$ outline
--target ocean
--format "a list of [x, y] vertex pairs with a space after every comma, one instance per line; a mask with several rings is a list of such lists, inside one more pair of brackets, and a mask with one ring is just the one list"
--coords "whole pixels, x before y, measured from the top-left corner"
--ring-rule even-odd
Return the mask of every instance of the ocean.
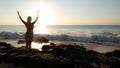
[[[34, 38], [39, 37], [43, 37], [43, 36], [49, 39], [50, 40], [68, 41], [89, 42], [103, 43], [105, 44], [120, 45], [120, 25], [54, 25], [44, 26], [40, 26], [36, 25], [34, 29]], [[25, 36], [26, 29], [24, 25], [0, 25], [0, 39], [24, 39], [24, 34]]]

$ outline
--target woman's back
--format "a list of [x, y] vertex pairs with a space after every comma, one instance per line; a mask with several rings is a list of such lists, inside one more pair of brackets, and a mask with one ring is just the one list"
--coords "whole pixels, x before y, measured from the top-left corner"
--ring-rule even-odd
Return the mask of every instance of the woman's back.
[[33, 33], [34, 24], [32, 23], [26, 23], [25, 25], [27, 29], [27, 33]]

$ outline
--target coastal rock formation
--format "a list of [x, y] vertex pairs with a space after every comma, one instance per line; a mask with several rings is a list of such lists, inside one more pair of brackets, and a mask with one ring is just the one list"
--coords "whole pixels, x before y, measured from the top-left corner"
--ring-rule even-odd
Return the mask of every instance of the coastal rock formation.
[[18, 44], [22, 44], [25, 43], [25, 40], [18, 40]]
[[[120, 55], [120, 50], [116, 50], [112, 52], [102, 53], [96, 52], [92, 50], [85, 50], [87, 49], [83, 47], [83, 46], [67, 44], [62, 44], [53, 46], [49, 45], [44, 45], [42, 49], [42, 51], [37, 50], [35, 49], [31, 49], [29, 52], [29, 54], [27, 54], [27, 50], [26, 52], [25, 47], [15, 48], [7, 49], [10, 51], [3, 52], [6, 54], [0, 55], [0, 62], [3, 63], [1, 62], [8, 63], [14, 63], [12, 64], [18, 67], [20, 66], [28, 68], [120, 68], [120, 57], [119, 53]], [[6, 43], [2, 43], [4, 42], [0, 43], [0, 47], [4, 45], [7, 47], [12, 47], [10, 46]], [[1, 51], [2, 53], [2, 50]]]
[[0, 51], [1, 55], [3, 53], [5, 53], [9, 51], [13, 48], [15, 47], [10, 46], [12, 45], [5, 42], [0, 42]]
[[40, 37], [36, 39], [33, 41], [40, 43], [48, 43], [50, 41], [46, 38], [44, 37]]

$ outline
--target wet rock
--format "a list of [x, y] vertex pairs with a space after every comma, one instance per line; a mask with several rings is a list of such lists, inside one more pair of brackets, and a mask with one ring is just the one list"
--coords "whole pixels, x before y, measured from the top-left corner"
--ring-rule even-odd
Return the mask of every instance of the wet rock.
[[81, 58], [81, 57], [86, 55], [86, 50], [81, 49], [83, 48], [72, 47], [68, 47], [66, 50], [66, 52], [65, 52], [67, 57], [69, 57], [73, 59], [77, 59]]
[[88, 54], [95, 55], [99, 55], [100, 53], [92, 50], [88, 50], [87, 53]]
[[25, 42], [25, 40], [18, 40], [18, 44], [24, 44]]
[[0, 42], [0, 53], [5, 53], [9, 51], [13, 48], [15, 47], [10, 46], [12, 45], [5, 42]]
[[0, 47], [3, 47], [1, 46], [6, 47], [11, 47], [11, 44], [7, 44], [6, 42], [0, 42]]
[[54, 46], [52, 47], [57, 46], [53, 43], [50, 43], [50, 46]]
[[0, 46], [8, 44], [5, 42], [0, 42]]
[[53, 47], [55, 48], [51, 49], [51, 51], [55, 56], [59, 57], [60, 56], [64, 56], [65, 55], [64, 52], [65, 54], [64, 49], [63, 47]]
[[106, 56], [112, 56], [119, 57], [120, 59], [120, 50], [113, 50], [115, 51], [105, 53]]
[[48, 45], [44, 45], [42, 48], [42, 51], [50, 51], [48, 50], [54, 47]]
[[40, 37], [40, 38], [35, 39], [35, 42], [42, 43], [48, 43], [50, 41], [48, 39], [44, 37]]

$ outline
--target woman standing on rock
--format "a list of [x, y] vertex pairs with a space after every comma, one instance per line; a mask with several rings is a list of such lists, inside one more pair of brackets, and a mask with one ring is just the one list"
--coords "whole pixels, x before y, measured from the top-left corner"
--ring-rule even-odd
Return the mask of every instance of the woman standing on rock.
[[27, 31], [25, 35], [26, 47], [26, 49], [27, 51], [31, 49], [31, 43], [33, 39], [33, 31], [34, 25], [38, 19], [39, 13], [38, 11], [37, 16], [35, 20], [35, 21], [32, 22], [32, 18], [33, 17], [29, 16], [28, 15], [27, 22], [22, 19], [19, 13], [19, 11], [17, 11], [18, 15], [20, 19], [24, 24], [26, 27]]

